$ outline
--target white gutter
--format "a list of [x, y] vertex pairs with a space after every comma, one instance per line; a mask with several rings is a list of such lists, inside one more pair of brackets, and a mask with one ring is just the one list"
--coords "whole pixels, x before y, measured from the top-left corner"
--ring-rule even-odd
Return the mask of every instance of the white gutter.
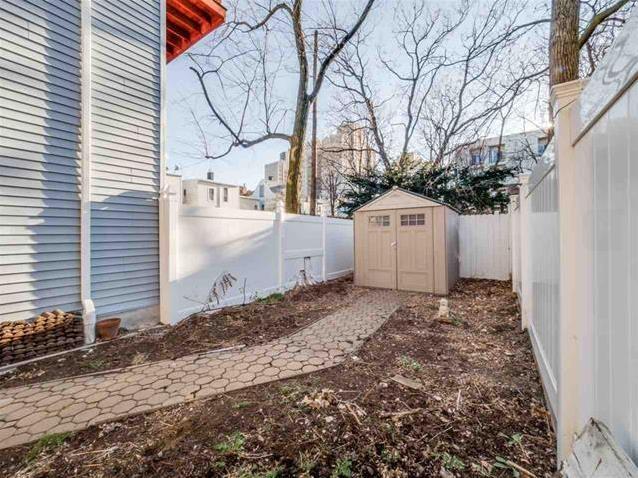
[[80, 288], [83, 316], [85, 344], [89, 344], [95, 342], [95, 330], [96, 316], [94, 304], [91, 298], [91, 149], [91, 85], [92, 81], [91, 61], [92, 39], [91, 12], [92, 8], [91, 0], [81, 0], [81, 43], [82, 47], [81, 54], [81, 186], [80, 199], [81, 203], [80, 242]]

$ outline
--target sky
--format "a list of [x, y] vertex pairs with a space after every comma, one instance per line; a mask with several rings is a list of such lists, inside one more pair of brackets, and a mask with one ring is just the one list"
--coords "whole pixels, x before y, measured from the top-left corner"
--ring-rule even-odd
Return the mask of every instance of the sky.
[[249, 149], [235, 149], [225, 158], [213, 160], [202, 160], [196, 128], [189, 109], [184, 103], [201, 101], [200, 93], [201, 89], [192, 71], [188, 69], [190, 60], [183, 55], [167, 65], [167, 111], [168, 123], [167, 146], [169, 170], [173, 170], [175, 165], [179, 165], [185, 178], [204, 178], [210, 167], [215, 174], [215, 179], [226, 183], [242, 185], [246, 184], [252, 190], [263, 177], [264, 165], [277, 159], [280, 152], [287, 149], [287, 143], [283, 141], [271, 141]]
[[[200, 86], [195, 75], [189, 68], [193, 61], [183, 54], [167, 66], [167, 107], [168, 126], [167, 141], [168, 163], [171, 171], [177, 164], [185, 178], [203, 178], [210, 169], [214, 172], [216, 180], [227, 183], [244, 185], [252, 190], [262, 178], [265, 164], [277, 160], [281, 152], [288, 149], [288, 143], [280, 140], [271, 140], [254, 147], [246, 149], [235, 149], [222, 159], [209, 160], [203, 159], [203, 149], [197, 127], [193, 119], [191, 109], [198, 109], [198, 117], [206, 108]], [[325, 82], [318, 100], [319, 137], [329, 134], [331, 129], [328, 112], [332, 99], [329, 85]], [[373, 36], [375, 44], [382, 43], [384, 38], [391, 34], [391, 22], [383, 21], [384, 12], [376, 11], [367, 19], [374, 27]], [[295, 74], [288, 74], [279, 81], [278, 87], [291, 92], [296, 92]], [[206, 38], [190, 50], [205, 48]], [[386, 0], [385, 7], [402, 0]], [[521, 124], [512, 128], [517, 131], [523, 128]], [[449, 0], [435, 1], [431, 4], [445, 3]], [[225, 146], [218, 144], [219, 150]], [[209, 144], [213, 149], [216, 144]]]

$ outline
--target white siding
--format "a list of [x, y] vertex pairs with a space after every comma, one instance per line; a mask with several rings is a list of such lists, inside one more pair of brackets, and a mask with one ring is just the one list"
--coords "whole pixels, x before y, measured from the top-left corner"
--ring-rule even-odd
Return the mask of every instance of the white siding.
[[159, 2], [155, 0], [93, 0], [92, 99], [92, 218], [91, 222], [92, 294], [98, 316], [153, 306], [159, 303], [158, 198], [160, 178], [159, 136], [160, 120], [160, 73]]
[[80, 0], [3, 0], [0, 4], [0, 320], [28, 319], [44, 310], [58, 307], [68, 310], [80, 309], [79, 220], [80, 38]]

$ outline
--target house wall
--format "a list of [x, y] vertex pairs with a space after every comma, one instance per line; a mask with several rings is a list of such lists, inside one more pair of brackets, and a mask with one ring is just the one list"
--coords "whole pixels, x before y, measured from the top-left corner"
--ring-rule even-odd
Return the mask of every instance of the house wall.
[[[99, 316], [154, 309], [159, 301], [158, 232], [158, 198], [160, 182], [161, 38], [159, 0], [5, 0], [0, 5], [0, 216], [0, 314], [3, 320], [28, 319], [42, 311], [57, 308], [75, 310], [83, 308], [82, 299], [92, 299]], [[81, 220], [80, 208], [87, 203], [86, 212]], [[88, 168], [80, 169], [84, 156]], [[81, 196], [81, 181], [87, 194]]]
[[81, 107], [80, 88], [81, 45], [80, 34], [80, 0], [28, 2], [24, 0], [2, 0], [0, 6], [0, 320], [14, 320], [30, 318], [42, 310], [58, 307], [68, 310], [80, 309], [80, 204], [79, 155]]
[[160, 2], [156, 0], [92, 0], [92, 33], [91, 90], [92, 102], [91, 119], [92, 143], [91, 166], [91, 293], [98, 315], [106, 315], [155, 306], [159, 303], [159, 275], [158, 198], [160, 183]]
[[244, 196], [240, 196], [239, 199], [240, 205], [240, 209], [251, 210], [260, 210], [260, 202], [258, 198], [248, 197]]
[[[240, 209], [240, 194], [238, 186], [234, 186], [200, 180], [182, 180], [182, 189], [188, 191], [183, 203], [191, 206], [208, 207], [216, 207], [228, 209]], [[224, 188], [228, 189], [228, 201], [224, 201]], [[214, 199], [210, 200], [209, 189], [214, 189]]]

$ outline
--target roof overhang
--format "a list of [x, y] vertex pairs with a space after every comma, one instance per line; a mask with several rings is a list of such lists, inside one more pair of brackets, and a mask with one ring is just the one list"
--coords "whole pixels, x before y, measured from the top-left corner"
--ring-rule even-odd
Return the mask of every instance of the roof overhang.
[[166, 59], [169, 63], [225, 21], [226, 9], [222, 6], [221, 1], [213, 0], [166, 0]]

